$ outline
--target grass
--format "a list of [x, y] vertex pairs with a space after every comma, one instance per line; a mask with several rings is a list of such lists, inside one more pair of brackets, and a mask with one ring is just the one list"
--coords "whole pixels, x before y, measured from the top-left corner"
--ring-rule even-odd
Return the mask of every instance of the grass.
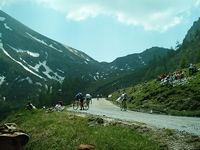
[[[173, 87], [169, 87], [166, 85], [160, 85], [161, 81], [156, 80], [156, 79], [136, 85], [133, 86], [136, 88], [136, 92], [132, 92], [133, 87], [125, 87], [124, 89], [127, 94], [128, 94], [128, 98], [127, 103], [130, 110], [148, 112], [148, 113], [152, 111], [156, 113], [169, 114], [167, 115], [189, 116], [193, 116], [200, 117], [200, 85], [199, 87], [200, 81], [200, 72], [198, 72], [193, 75], [194, 76], [190, 76], [188, 82], [182, 85], [178, 85]], [[114, 91], [111, 98], [108, 99], [112, 101], [115, 103], [116, 99], [120, 96], [121, 96], [122, 92], [118, 93], [118, 91]], [[197, 64], [198, 69], [200, 66], [200, 64]], [[187, 76], [188, 72], [186, 72]]]
[[77, 116], [76, 113], [71, 113], [66, 111], [60, 112], [46, 113], [45, 110], [39, 110], [28, 111], [22, 111], [16, 112], [12, 114], [1, 123], [14, 122], [30, 136], [30, 141], [25, 147], [25, 149], [30, 150], [74, 150], [78, 145], [83, 144], [88, 144], [94, 146], [98, 150], [152, 150], [160, 150], [159, 144], [158, 142], [150, 141], [148, 136], [144, 136], [140, 134], [135, 130], [130, 128], [125, 128], [125, 127], [112, 124], [113, 125], [97, 125], [91, 126], [88, 121], [91, 116], [85, 118]]

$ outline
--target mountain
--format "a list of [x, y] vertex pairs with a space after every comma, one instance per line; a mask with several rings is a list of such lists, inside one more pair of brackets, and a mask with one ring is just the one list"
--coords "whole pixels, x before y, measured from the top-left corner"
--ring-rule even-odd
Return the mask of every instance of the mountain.
[[194, 39], [196, 34], [199, 29], [200, 31], [200, 16], [199, 19], [193, 23], [193, 25], [188, 31], [185, 37], [185, 40], [189, 41], [189, 42]]
[[17, 102], [21, 100], [26, 100], [36, 96], [42, 89], [46, 89], [53, 83], [57, 82], [62, 83], [65, 77], [80, 77], [90, 81], [94, 81], [111, 78], [143, 67], [155, 56], [161, 57], [167, 53], [168, 49], [156, 47], [150, 48], [139, 54], [133, 54], [123, 57], [118, 58], [111, 63], [99, 62], [95, 60], [86, 54], [76, 49], [44, 36], [29, 28], [2, 11], [0, 11], [0, 94], [0, 98], [8, 101]]
[[[117, 89], [118, 88], [124, 88], [132, 86], [139, 84], [144, 83], [149, 80], [156, 79], [158, 75], [164, 73], [168, 75], [172, 74], [176, 74], [176, 72], [181, 70], [186, 71], [188, 71], [187, 67], [188, 68], [191, 61], [195, 64], [198, 64], [200, 61], [200, 17], [199, 20], [194, 22], [193, 26], [191, 26], [181, 44], [178, 45], [177, 50], [168, 50], [166, 55], [162, 57], [157, 57], [154, 53], [151, 57], [151, 60], [146, 63], [147, 65], [143, 67], [136, 69], [133, 71], [128, 72], [125, 74], [120, 75], [108, 80], [104, 80], [103, 82], [99, 83], [97, 88], [99, 93], [111, 93]], [[149, 49], [140, 54], [139, 56], [142, 56], [142, 58], [145, 58], [145, 56], [141, 54], [146, 54], [148, 57], [148, 51], [152, 52], [152, 49]], [[120, 58], [122, 64], [123, 63], [122, 59], [126, 63], [129, 61], [128, 56], [124, 58]], [[119, 60], [117, 59], [116, 58], [115, 63]], [[96, 87], [94, 83], [93, 88]], [[187, 38], [190, 37], [190, 40]], [[158, 52], [162, 51], [158, 50]], [[135, 55], [137, 54], [132, 54]]]
[[157, 47], [154, 47], [147, 49], [141, 53], [135, 54], [131, 54], [124, 57], [121, 57], [116, 59], [108, 65], [111, 66], [114, 68], [119, 68], [121, 70], [133, 70], [137, 69], [142, 68], [148, 64], [148, 62], [154, 58], [154, 56], [161, 57], [165, 55], [166, 55], [169, 50], [169, 49]]

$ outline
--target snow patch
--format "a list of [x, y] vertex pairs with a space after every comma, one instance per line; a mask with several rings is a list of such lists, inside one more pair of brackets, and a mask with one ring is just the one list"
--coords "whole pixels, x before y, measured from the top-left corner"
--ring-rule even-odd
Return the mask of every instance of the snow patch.
[[43, 77], [37, 74], [31, 70], [27, 67], [25, 66], [20, 62], [11, 57], [3, 47], [3, 43], [0, 43], [0, 47], [3, 51], [5, 55], [7, 55], [10, 59], [14, 61], [24, 68], [26, 70], [36, 76], [42, 79], [45, 79]]
[[[76, 55], [83, 58], [87, 61], [89, 61], [91, 60], [87, 58], [82, 54], [78, 53], [78, 51], [68, 46], [64, 45], [63, 46], [65, 47], [71, 52]], [[86, 63], [86, 62], [85, 61], [85, 63]]]
[[143, 61], [141, 56], [138, 55], [138, 57], [141, 61], [142, 64], [146, 65], [144, 61]]
[[86, 61], [90, 61], [90, 60], [86, 58]]
[[47, 46], [48, 46], [47, 43], [44, 42], [44, 41], [37, 38], [26, 32], [26, 34], [30, 36], [30, 37], [43, 44]]
[[5, 78], [7, 77], [1, 76], [0, 77], [0, 85], [4, 84], [2, 83], [5, 82]]
[[41, 55], [39, 53], [29, 52], [31, 51], [19, 49], [13, 47], [9, 45], [8, 46], [14, 50], [19, 53], [26, 53], [33, 57], [39, 57]]
[[92, 77], [95, 79], [93, 80], [97, 80], [96, 76]]
[[30, 84], [33, 84], [33, 82], [30, 77], [25, 77], [27, 78], [21, 79], [20, 78], [19, 82], [27, 80]]
[[52, 46], [54, 45], [51, 44], [49, 45], [45, 42], [44, 41], [37, 38], [26, 32], [27, 36], [28, 35], [35, 40], [45, 45], [50, 47], [51, 48], [52, 48], [57, 51], [60, 52], [62, 52], [62, 50], [60, 50]]
[[54, 45], [51, 44], [48, 46], [60, 52], [62, 52], [62, 50], [60, 50], [52, 46]]
[[2, 17], [0, 17], [0, 21], [3, 21], [7, 18]]
[[39, 72], [39, 69], [42, 65], [44, 67], [45, 71], [43, 71], [43, 75], [44, 74], [50, 79], [57, 80], [55, 81], [60, 81], [60, 82], [64, 80], [64, 77], [58, 75], [57, 72], [53, 72], [46, 64], [46, 61], [42, 61], [44, 62], [39, 62], [39, 64], [36, 64], [35, 67], [33, 67], [29, 65], [29, 67], [33, 69], [37, 72]]
[[115, 68], [115, 66], [111, 66], [111, 69]]
[[12, 30], [9, 26], [8, 27], [6, 23], [4, 23], [4, 27], [7, 29], [11, 30], [12, 32]]
[[28, 51], [27, 50], [27, 54], [28, 54], [33, 57], [39, 57], [39, 53], [35, 53]]
[[81, 53], [81, 57], [88, 61], [91, 61], [89, 59], [82, 54]]
[[42, 87], [42, 84], [39, 82], [35, 82], [35, 85], [38, 85]]
[[68, 56], [73, 60], [75, 60], [72, 56]]
[[58, 71], [64, 74], [64, 71], [63, 70], [57, 69]]
[[77, 50], [73, 49], [72, 48], [65, 45], [62, 45], [65, 47], [70, 51], [75, 54], [77, 55], [76, 52], [77, 54]]

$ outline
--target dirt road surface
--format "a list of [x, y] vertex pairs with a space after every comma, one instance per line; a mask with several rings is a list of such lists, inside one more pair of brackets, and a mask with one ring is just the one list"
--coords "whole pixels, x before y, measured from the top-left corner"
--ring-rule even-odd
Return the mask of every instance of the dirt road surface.
[[115, 119], [124, 121], [128, 121], [139, 122], [144, 123], [153, 127], [162, 128], [164, 128], [176, 130], [184, 132], [192, 133], [196, 135], [200, 136], [200, 118], [196, 117], [186, 117], [172, 116], [166, 115], [152, 114], [137, 112], [126, 110], [128, 111], [121, 111], [119, 107], [113, 104], [113, 103], [102, 98], [98, 100], [95, 98], [92, 99], [92, 104], [90, 104], [90, 106], [89, 110], [85, 111], [86, 110], [73, 110], [73, 108], [72, 107], [68, 108], [69, 111], [73, 111], [90, 114], [104, 117], [109, 118], [115, 120]]

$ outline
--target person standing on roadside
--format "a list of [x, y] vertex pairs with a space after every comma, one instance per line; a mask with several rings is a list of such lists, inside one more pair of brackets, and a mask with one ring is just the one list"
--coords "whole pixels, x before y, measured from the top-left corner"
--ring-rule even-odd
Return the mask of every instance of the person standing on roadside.
[[189, 75], [193, 75], [194, 70], [194, 66], [193, 62], [191, 62], [189, 68]]

